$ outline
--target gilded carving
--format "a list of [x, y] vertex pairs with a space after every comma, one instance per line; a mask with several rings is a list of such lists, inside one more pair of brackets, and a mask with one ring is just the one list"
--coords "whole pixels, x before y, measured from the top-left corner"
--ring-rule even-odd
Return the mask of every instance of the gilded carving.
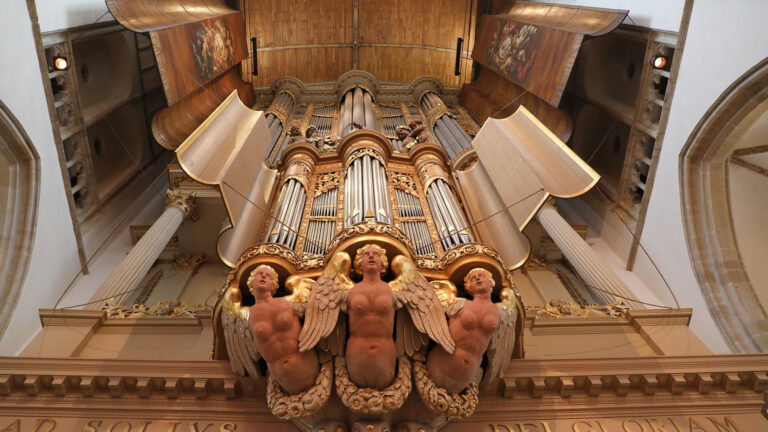
[[582, 305], [572, 301], [568, 301], [560, 299], [556, 299], [543, 306], [526, 306], [526, 313], [530, 313], [537, 317], [554, 318], [593, 317], [604, 317], [608, 316], [615, 317], [619, 317], [626, 316], [629, 307], [621, 301], [605, 305]]
[[315, 185], [315, 189], [314, 196], [316, 197], [326, 192], [338, 187], [342, 173], [338, 171], [334, 172], [323, 173], [316, 178]]
[[195, 218], [194, 211], [197, 205], [196, 192], [184, 192], [170, 189], [166, 191], [166, 203], [167, 207], [177, 207], [188, 217], [192, 220]]
[[350, 380], [345, 358], [338, 356], [335, 360], [335, 383], [338, 395], [344, 405], [351, 410], [368, 415], [380, 415], [385, 414], [401, 408], [411, 391], [411, 364], [407, 357], [401, 356], [398, 360], [397, 375], [392, 384], [384, 389], [366, 388], [359, 387]]
[[411, 194], [415, 196], [419, 196], [416, 187], [416, 183], [411, 175], [395, 172], [390, 171], [389, 176], [389, 181], [393, 186], [394, 188], [402, 190]]
[[174, 267], [181, 269], [191, 270], [193, 274], [198, 272], [200, 266], [207, 261], [205, 254], [183, 254], [173, 257], [173, 263]]
[[413, 365], [414, 384], [421, 399], [425, 405], [434, 411], [445, 416], [450, 419], [460, 419], [468, 417], [472, 415], [477, 407], [479, 391], [478, 386], [477, 379], [473, 379], [465, 389], [458, 393], [449, 393], [447, 390], [436, 385], [433, 379], [429, 376], [426, 365], [424, 361], [423, 352], [414, 358]]
[[286, 420], [314, 415], [324, 409], [331, 394], [331, 384], [333, 372], [333, 367], [331, 361], [322, 362], [320, 372], [315, 380], [315, 384], [306, 391], [298, 394], [292, 395], [285, 393], [278, 382], [270, 375], [268, 379], [266, 397], [267, 405], [270, 409], [273, 415], [281, 419]]
[[212, 309], [210, 306], [200, 305], [190, 305], [174, 300], [163, 300], [149, 306], [142, 304], [135, 304], [130, 307], [126, 307], [108, 302], [104, 307], [108, 318], [133, 318], [156, 317], [181, 317], [188, 318], [195, 317], [201, 314], [210, 313]]

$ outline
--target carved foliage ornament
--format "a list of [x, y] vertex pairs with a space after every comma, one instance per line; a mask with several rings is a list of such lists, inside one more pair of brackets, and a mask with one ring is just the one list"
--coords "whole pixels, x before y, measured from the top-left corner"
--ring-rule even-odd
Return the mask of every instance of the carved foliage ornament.
[[399, 189], [409, 193], [410, 195], [418, 196], [415, 182], [412, 176], [407, 174], [394, 172], [389, 171], [389, 180], [392, 185], [397, 189]]
[[174, 190], [166, 190], [166, 201], [167, 207], [177, 207], [182, 210], [185, 216], [193, 218], [194, 213], [193, 213], [197, 205], [196, 194], [195, 192], [188, 192], [190, 193]]
[[316, 180], [314, 196], [316, 197], [324, 193], [337, 188], [341, 177], [341, 172], [336, 171], [322, 174]]

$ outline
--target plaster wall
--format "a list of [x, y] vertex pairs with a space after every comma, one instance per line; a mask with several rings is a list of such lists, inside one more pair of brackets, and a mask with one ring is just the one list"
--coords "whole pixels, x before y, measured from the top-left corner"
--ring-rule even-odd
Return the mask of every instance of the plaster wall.
[[[655, 180], [641, 240], [675, 291], [682, 307], [692, 307], [695, 312], [690, 327], [717, 353], [730, 352], [708, 311], [692, 267], [682, 221], [680, 194], [679, 163], [680, 152], [693, 129], [707, 110], [727, 87], [749, 69], [765, 57], [768, 37], [764, 27], [764, 18], [768, 13], [768, 3], [755, 1], [728, 3], [727, 7], [721, 2], [713, 0], [697, 0], [693, 5], [687, 39], [685, 44], [667, 129], [662, 147]], [[727, 61], [719, 61], [718, 54], [727, 54]]]
[[12, 60], [13, 66], [4, 65], [0, 82], [0, 97], [18, 119], [30, 138], [40, 156], [40, 191], [34, 241], [30, 263], [18, 302], [8, 328], [0, 341], [0, 355], [13, 355], [31, 339], [40, 327], [37, 309], [53, 306], [64, 288], [78, 272], [80, 268], [75, 238], [50, 120], [27, 3], [23, 1], [13, 1], [4, 3], [4, 11], [0, 18], [0, 58]]
[[604, 8], [629, 10], [629, 18], [625, 19], [624, 24], [633, 25], [655, 29], [677, 32], [679, 27], [685, 0], [646, 0], [642, 1], [632, 0], [531, 0], [537, 2], [583, 6]]
[[108, 11], [106, 4], [104, 0], [35, 0], [38, 13], [41, 31], [43, 33], [54, 31], [64, 30], [70, 28], [93, 24], [98, 20], [98, 22], [108, 22], [114, 20], [112, 16]]

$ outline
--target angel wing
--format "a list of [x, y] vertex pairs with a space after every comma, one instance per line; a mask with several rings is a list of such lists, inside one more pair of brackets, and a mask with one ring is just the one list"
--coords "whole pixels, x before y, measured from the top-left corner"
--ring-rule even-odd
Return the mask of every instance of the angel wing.
[[511, 358], [515, 342], [515, 331], [518, 311], [514, 303], [509, 301], [503, 301], [497, 304], [500, 314], [501, 321], [498, 329], [492, 334], [488, 349], [486, 353], [488, 360], [488, 365], [481, 384], [485, 388], [502, 375]]
[[[393, 291], [398, 308], [405, 306], [409, 313], [409, 320], [403, 320], [403, 332], [408, 332], [408, 321], [411, 321], [411, 329], [415, 329], [422, 333], [426, 333], [430, 338], [438, 343], [449, 353], [453, 353], [455, 349], [455, 343], [450, 334], [446, 317], [441, 304], [436, 295], [432, 286], [417, 271], [414, 263], [403, 255], [398, 255], [392, 261], [392, 268], [397, 278], [389, 284]], [[417, 342], [421, 337], [410, 336], [410, 340]], [[404, 349], [412, 349], [419, 344], [413, 343]]]
[[256, 363], [261, 357], [256, 348], [249, 327], [249, 309], [241, 307], [241, 295], [238, 288], [229, 288], [222, 300], [222, 307], [225, 312], [219, 315], [224, 332], [226, 347], [232, 370], [235, 374], [242, 376], [247, 375], [254, 377], [261, 376]]
[[299, 277], [301, 276], [293, 275], [287, 278], [285, 282], [286, 289], [292, 294], [285, 297], [285, 300], [289, 302], [295, 315], [300, 318], [304, 317], [306, 303], [311, 292], [311, 287], [316, 283], [313, 279]]
[[[347, 294], [353, 284], [348, 276], [350, 271], [351, 261], [349, 254], [340, 251], [332, 257], [323, 274], [311, 288], [305, 307], [305, 320], [299, 336], [299, 351], [304, 352], [315, 347], [320, 341], [333, 333], [337, 326], [339, 312], [346, 303]], [[332, 343], [334, 350], [339, 348], [337, 343]]]
[[438, 280], [429, 282], [433, 288], [448, 318], [455, 316], [461, 309], [466, 301], [467, 300], [458, 296], [456, 287], [450, 280]]

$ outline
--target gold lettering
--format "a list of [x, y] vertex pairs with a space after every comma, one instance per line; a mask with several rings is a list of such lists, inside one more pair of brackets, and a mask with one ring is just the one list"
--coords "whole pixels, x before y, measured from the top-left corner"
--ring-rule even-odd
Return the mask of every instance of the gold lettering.
[[[577, 421], [573, 423], [572, 428], [573, 432], [598, 432], [593, 428], [592, 424], [586, 421]], [[580, 424], [582, 424], [590, 428], [590, 429], [586, 431], [582, 431]]]
[[128, 427], [122, 430], [122, 432], [130, 432], [132, 426], [129, 422], [125, 421], [118, 421], [110, 426], [108, 430], [108, 432], [118, 432], [115, 428], [119, 425], [123, 425]]
[[680, 426], [679, 426], [673, 418], [668, 418], [668, 420], [672, 423], [676, 430], [676, 432], [681, 432]]
[[205, 432], [209, 427], [213, 425], [212, 423], [209, 423], [204, 426], [203, 429], [198, 429], [198, 423], [196, 422], [194, 423], [190, 423], [190, 432]]
[[102, 423], [102, 420], [90, 420], [85, 427], [85, 431], [83, 432], [97, 432], [100, 427]]
[[596, 423], [600, 426], [601, 430], [601, 432], [607, 432], [605, 426], [600, 419], [595, 419]]
[[140, 429], [139, 428], [138, 432], [146, 432], [146, 429], [149, 424], [151, 424], [151, 421], [144, 421], [139, 425]]
[[519, 432], [536, 432], [536, 430], [529, 430], [528, 427], [531, 426], [537, 429], [537, 425], [536, 424], [528, 423], [517, 423], [518, 429], [519, 427]]
[[220, 432], [235, 432], [238, 425], [230, 423], [226, 423], [220, 426]]
[[633, 423], [639, 427], [641, 432], [647, 432], [645, 427], [642, 424], [635, 420], [625, 420], [622, 424], [623, 430], [626, 432], [635, 432], [632, 430], [628, 429], [628, 425], [630, 422]]
[[[53, 431], [56, 426], [56, 422], [53, 419], [47, 418], [43, 419], [38, 419], [34, 431], [37, 432], [49, 432]], [[40, 429], [46, 424], [49, 428], [46, 430]]]
[[16, 420], [4, 428], [0, 432], [19, 432], [20, 430], [20, 418], [17, 418]]
[[[719, 422], [711, 417], [707, 417], [708, 421], [709, 419], [717, 429], [718, 432], [741, 432], [740, 428], [733, 421], [730, 417], [726, 416], [723, 418], [724, 424]], [[733, 429], [730, 428], [733, 427]]]
[[491, 428], [492, 432], [505, 432], [504, 430], [500, 429], [502, 427], [506, 429], [506, 432], [514, 432], [509, 426], [502, 424], [488, 424]]
[[[711, 432], [708, 430], [692, 417], [689, 417], [689, 430], [690, 432], [694, 432], [696, 430], [707, 432]], [[694, 425], [696, 428], [698, 429], [694, 429]]]
[[541, 423], [544, 428], [545, 432], [552, 432], [549, 425], [547, 421], [542, 421]]
[[653, 431], [651, 432], [669, 432], [665, 429], [664, 428], [664, 424], [658, 424], [660, 420], [653, 418], [648, 418], [644, 420], [646, 420], [652, 429]]

